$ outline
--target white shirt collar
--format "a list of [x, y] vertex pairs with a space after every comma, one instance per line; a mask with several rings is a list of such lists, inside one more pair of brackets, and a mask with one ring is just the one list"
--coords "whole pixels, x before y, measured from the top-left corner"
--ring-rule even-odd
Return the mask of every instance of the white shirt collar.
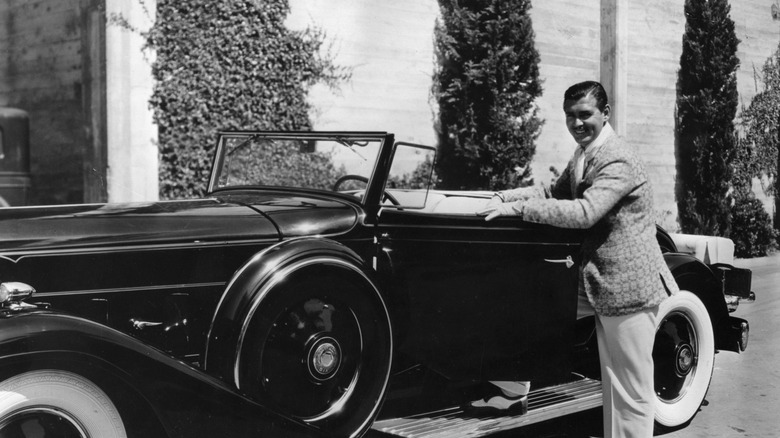
[[610, 124], [607, 121], [603, 127], [598, 137], [594, 140], [588, 144], [581, 146], [583, 149], [585, 151], [599, 147], [605, 143], [611, 136], [615, 135], [614, 131]]

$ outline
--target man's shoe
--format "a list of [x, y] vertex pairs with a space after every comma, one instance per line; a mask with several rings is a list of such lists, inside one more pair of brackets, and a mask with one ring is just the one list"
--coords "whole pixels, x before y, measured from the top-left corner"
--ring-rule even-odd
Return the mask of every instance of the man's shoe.
[[466, 411], [474, 413], [479, 413], [505, 415], [523, 415], [527, 413], [528, 409], [528, 395], [523, 395], [512, 397], [501, 395], [496, 395], [473, 401], [467, 404]]

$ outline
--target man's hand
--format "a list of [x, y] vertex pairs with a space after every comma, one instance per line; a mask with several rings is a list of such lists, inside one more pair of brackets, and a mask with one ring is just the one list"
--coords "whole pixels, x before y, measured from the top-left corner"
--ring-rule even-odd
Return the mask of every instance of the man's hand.
[[495, 207], [500, 205], [504, 203], [504, 200], [498, 193], [493, 195], [485, 205], [483, 209], [486, 209], [490, 207]]
[[488, 205], [484, 208], [478, 211], [476, 215], [482, 216], [486, 216], [484, 220], [489, 221], [500, 216], [518, 216], [520, 213], [513, 207], [517, 204], [513, 203], [503, 203], [496, 205]]

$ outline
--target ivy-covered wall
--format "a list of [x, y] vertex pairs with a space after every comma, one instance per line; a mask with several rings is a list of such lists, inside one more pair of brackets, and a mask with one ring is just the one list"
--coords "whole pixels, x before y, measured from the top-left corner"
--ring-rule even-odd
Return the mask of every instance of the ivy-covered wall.
[[156, 22], [146, 39], [157, 54], [152, 72], [156, 82], [151, 102], [159, 129], [161, 198], [183, 198], [203, 195], [208, 181], [217, 130], [310, 130], [308, 88], [319, 81], [335, 86], [349, 78], [348, 70], [338, 68], [321, 52], [322, 34], [314, 28], [291, 32], [284, 24], [289, 11], [288, 0], [214, 2], [210, 0], [191, 0], [185, 3], [175, 0], [158, 0]]

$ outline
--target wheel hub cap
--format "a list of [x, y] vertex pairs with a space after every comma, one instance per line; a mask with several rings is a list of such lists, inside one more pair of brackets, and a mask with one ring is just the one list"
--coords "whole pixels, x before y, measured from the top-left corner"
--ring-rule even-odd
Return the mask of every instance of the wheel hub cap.
[[308, 362], [310, 375], [317, 380], [326, 380], [334, 376], [340, 367], [341, 359], [341, 351], [338, 343], [334, 338], [326, 337], [315, 341], [309, 351], [309, 357]]
[[695, 362], [695, 357], [692, 346], [688, 344], [683, 344], [677, 347], [675, 364], [676, 366], [676, 371], [680, 376], [684, 376], [688, 374], [692, 369]]

